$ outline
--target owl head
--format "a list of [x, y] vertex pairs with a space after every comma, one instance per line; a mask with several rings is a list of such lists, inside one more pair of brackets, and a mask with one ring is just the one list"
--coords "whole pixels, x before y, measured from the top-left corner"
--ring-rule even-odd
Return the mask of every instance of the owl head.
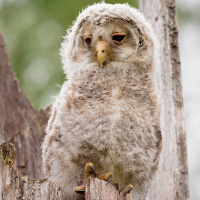
[[65, 72], [67, 73], [74, 67], [71, 63], [76, 63], [77, 65], [86, 65], [91, 64], [96, 68], [108, 68], [112, 62], [119, 63], [127, 62], [132, 64], [143, 63], [153, 65], [155, 53], [156, 40], [151, 26], [137, 9], [131, 7], [127, 4], [107, 4], [103, 2], [87, 7], [78, 17], [72, 27], [68, 30], [61, 48], [61, 54]]

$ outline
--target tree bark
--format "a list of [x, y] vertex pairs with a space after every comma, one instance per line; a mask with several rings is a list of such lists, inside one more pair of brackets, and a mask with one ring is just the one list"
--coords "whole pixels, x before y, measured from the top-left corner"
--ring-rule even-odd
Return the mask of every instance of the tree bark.
[[161, 125], [163, 140], [163, 146], [158, 170], [155, 177], [152, 182], [148, 197], [151, 200], [155, 200], [159, 199], [166, 200], [170, 200], [174, 199], [179, 200], [189, 200], [188, 175], [187, 153], [186, 142], [186, 136], [184, 120], [183, 101], [182, 90], [180, 61], [178, 39], [178, 24], [177, 19], [176, 4], [175, 0], [152, 0], [150, 1], [140, 0], [140, 9], [151, 23], [159, 39], [160, 47], [160, 58], [161, 64], [157, 82], [159, 82], [158, 86], [162, 100], [162, 110]]
[[[5, 41], [0, 33], [0, 130], [0, 143], [5, 141], [13, 143], [16, 148], [16, 155], [11, 153], [13, 146], [3, 143], [0, 147], [0, 195], [0, 199], [10, 200], [11, 199], [34, 199], [38, 200], [55, 199], [62, 199], [62, 191], [56, 186], [45, 179], [42, 172], [41, 145], [44, 135], [44, 131], [49, 115], [49, 108], [37, 112], [26, 97], [19, 89], [18, 82], [11, 68], [6, 52]], [[189, 199], [187, 158], [185, 129], [184, 125], [183, 104], [181, 80], [181, 73], [178, 42], [178, 25], [177, 25], [175, 0], [140, 0], [140, 7], [145, 16], [152, 24], [159, 38], [160, 46], [160, 58], [161, 62], [160, 69], [160, 73], [157, 77], [158, 86], [162, 100], [162, 117], [161, 124], [163, 139], [163, 148], [158, 170], [150, 188], [147, 199], [154, 200], [160, 199], [165, 200], [170, 200], [174, 199], [181, 200], [185, 200]], [[121, 200], [126, 200], [122, 195], [119, 195], [116, 189], [110, 184], [106, 185], [106, 182], [90, 177], [87, 181], [86, 190], [86, 200], [93, 200], [100, 199]], [[127, 200], [132, 198], [127, 194], [126, 199]]]
[[39, 179], [44, 177], [41, 164], [42, 164], [41, 153], [41, 143], [43, 139], [44, 135], [44, 129], [46, 125], [48, 118], [49, 114], [48, 109], [45, 111], [36, 111], [33, 107], [30, 102], [24, 94], [19, 88], [18, 81], [15, 75], [12, 70], [8, 59], [5, 41], [2, 34], [0, 34], [0, 117], [0, 143], [5, 141], [10, 142], [14, 144], [16, 148], [16, 166], [20, 171], [24, 175], [28, 175], [29, 177]]
[[14, 152], [15, 152], [13, 144], [2, 143], [0, 146], [0, 191], [1, 195], [0, 196], [0, 200], [23, 200], [21, 199], [30, 200], [62, 200], [62, 194], [61, 189], [48, 181], [47, 179], [39, 180], [32, 179], [26, 176], [22, 176], [22, 174], [13, 166], [14, 164]]
[[87, 180], [86, 185], [86, 190], [85, 199], [88, 200], [98, 200], [96, 199], [105, 200], [132, 200], [131, 194], [128, 194], [124, 196], [117, 191], [113, 186], [114, 185], [110, 184], [106, 185], [106, 182], [96, 178], [89, 177]]

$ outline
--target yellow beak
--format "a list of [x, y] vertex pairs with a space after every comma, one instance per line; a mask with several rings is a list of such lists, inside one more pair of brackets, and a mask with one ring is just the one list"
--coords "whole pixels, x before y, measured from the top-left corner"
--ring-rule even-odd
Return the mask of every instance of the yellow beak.
[[104, 62], [108, 59], [106, 48], [107, 48], [106, 42], [102, 41], [99, 41], [96, 46], [97, 56], [98, 61], [100, 66], [102, 67]]

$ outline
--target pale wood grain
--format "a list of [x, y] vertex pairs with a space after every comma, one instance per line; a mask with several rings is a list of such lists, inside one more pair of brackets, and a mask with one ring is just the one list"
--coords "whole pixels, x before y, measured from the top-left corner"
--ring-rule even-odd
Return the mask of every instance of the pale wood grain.
[[182, 89], [181, 74], [181, 70], [178, 39], [178, 28], [176, 4], [176, 0], [152, 0], [148, 1], [144, 0], [140, 0], [140, 9], [151, 23], [159, 39], [160, 47], [160, 71], [157, 77], [157, 81], [159, 90], [162, 101], [162, 113], [161, 124], [163, 140], [163, 148], [161, 153], [161, 157], [158, 170], [151, 186], [148, 199], [153, 200], [161, 199], [164, 200], [189, 200], [188, 172], [186, 139], [186, 135], [184, 117]]

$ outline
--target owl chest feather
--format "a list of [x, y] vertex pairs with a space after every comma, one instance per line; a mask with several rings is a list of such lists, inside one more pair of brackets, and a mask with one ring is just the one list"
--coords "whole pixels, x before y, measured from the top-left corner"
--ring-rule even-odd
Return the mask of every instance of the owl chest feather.
[[[62, 112], [62, 117], [63, 125], [61, 125], [61, 131], [63, 143], [67, 144], [67, 141], [71, 141], [70, 145], [76, 147], [79, 151], [77, 159], [85, 158], [108, 170], [110, 161], [113, 161], [115, 168], [123, 168], [124, 162], [125, 161], [131, 162], [130, 166], [134, 166], [136, 171], [142, 166], [147, 167], [147, 162], [153, 164], [153, 158], [152, 154], [156, 154], [155, 148], [156, 144], [155, 137], [154, 119], [152, 115], [152, 106], [144, 85], [141, 84], [142, 78], [137, 82], [130, 78], [116, 77], [109, 76], [105, 79], [105, 74], [103, 78], [90, 79], [81, 77], [81, 81], [76, 80], [76, 84], [71, 84], [68, 88], [64, 105], [68, 112]], [[133, 171], [132, 167], [131, 168], [126, 166], [127, 171]], [[86, 161], [83, 159], [83, 163]]]

